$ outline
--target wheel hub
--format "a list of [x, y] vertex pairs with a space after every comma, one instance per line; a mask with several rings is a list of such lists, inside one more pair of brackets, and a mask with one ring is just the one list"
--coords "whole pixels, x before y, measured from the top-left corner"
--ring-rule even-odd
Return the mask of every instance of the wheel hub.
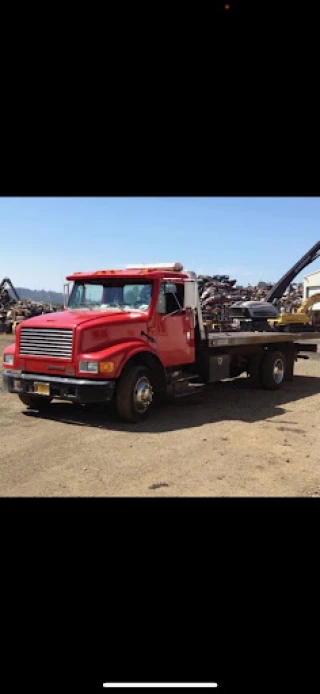
[[281, 383], [284, 377], [284, 365], [283, 360], [279, 359], [274, 363], [273, 374], [274, 380], [277, 384]]
[[142, 377], [137, 383], [136, 385], [134, 397], [136, 406], [139, 411], [144, 411], [148, 408], [152, 401], [153, 396], [152, 387], [149, 381], [146, 377]]

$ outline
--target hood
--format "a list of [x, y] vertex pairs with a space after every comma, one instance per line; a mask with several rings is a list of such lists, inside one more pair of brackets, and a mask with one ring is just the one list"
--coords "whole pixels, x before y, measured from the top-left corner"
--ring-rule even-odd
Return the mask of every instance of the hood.
[[73, 329], [80, 325], [87, 323], [94, 323], [102, 320], [108, 323], [126, 323], [133, 319], [140, 320], [146, 320], [147, 314], [138, 310], [126, 311], [122, 311], [119, 309], [105, 309], [107, 310], [77, 311], [65, 311], [54, 313], [43, 314], [26, 320], [21, 323], [21, 327], [50, 328]]

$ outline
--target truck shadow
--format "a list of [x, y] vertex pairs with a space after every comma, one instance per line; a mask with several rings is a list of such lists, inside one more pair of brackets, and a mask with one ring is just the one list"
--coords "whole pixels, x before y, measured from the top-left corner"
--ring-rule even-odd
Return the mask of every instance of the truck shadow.
[[263, 420], [269, 420], [290, 411], [290, 403], [304, 399], [320, 392], [320, 377], [296, 376], [292, 382], [285, 383], [280, 391], [268, 391], [251, 388], [246, 378], [242, 378], [214, 384], [205, 388], [201, 393], [165, 403], [155, 403], [152, 411], [146, 421], [135, 424], [122, 423], [106, 406], [97, 405], [85, 406], [59, 402], [53, 402], [45, 413], [41, 413], [31, 410], [22, 411], [26, 417], [35, 417], [77, 426], [95, 427], [102, 429], [138, 433], [160, 433], [201, 426], [210, 423], [217, 423], [224, 420], [252, 423]]

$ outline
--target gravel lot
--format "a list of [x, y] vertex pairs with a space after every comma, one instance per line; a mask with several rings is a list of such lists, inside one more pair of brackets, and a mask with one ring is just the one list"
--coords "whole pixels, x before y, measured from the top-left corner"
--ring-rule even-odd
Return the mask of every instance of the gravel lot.
[[[4, 393], [0, 379], [0, 429], [1, 433], [0, 478], [0, 496], [320, 496], [320, 450], [319, 421], [320, 399], [320, 354], [311, 354], [309, 361], [299, 360], [296, 366], [296, 377], [292, 383], [285, 383], [282, 389], [276, 392], [250, 389], [246, 378], [215, 384], [198, 395], [156, 406], [148, 421], [137, 425], [125, 425], [109, 415], [104, 407], [84, 407], [55, 401], [51, 404], [49, 414], [44, 415], [25, 408], [16, 396]], [[12, 342], [12, 336], [0, 336], [0, 350]]]

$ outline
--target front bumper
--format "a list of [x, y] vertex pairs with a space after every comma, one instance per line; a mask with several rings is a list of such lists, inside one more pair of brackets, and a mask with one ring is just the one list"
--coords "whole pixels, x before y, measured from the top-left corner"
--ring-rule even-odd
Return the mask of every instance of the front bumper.
[[27, 395], [32, 395], [44, 399], [49, 397], [44, 395], [37, 395], [34, 388], [34, 383], [45, 383], [50, 385], [50, 398], [55, 398], [82, 403], [89, 403], [110, 401], [113, 397], [116, 382], [114, 379], [102, 380], [94, 380], [79, 378], [72, 378], [40, 375], [25, 373], [10, 369], [3, 371], [3, 381], [4, 387], [7, 392]]

